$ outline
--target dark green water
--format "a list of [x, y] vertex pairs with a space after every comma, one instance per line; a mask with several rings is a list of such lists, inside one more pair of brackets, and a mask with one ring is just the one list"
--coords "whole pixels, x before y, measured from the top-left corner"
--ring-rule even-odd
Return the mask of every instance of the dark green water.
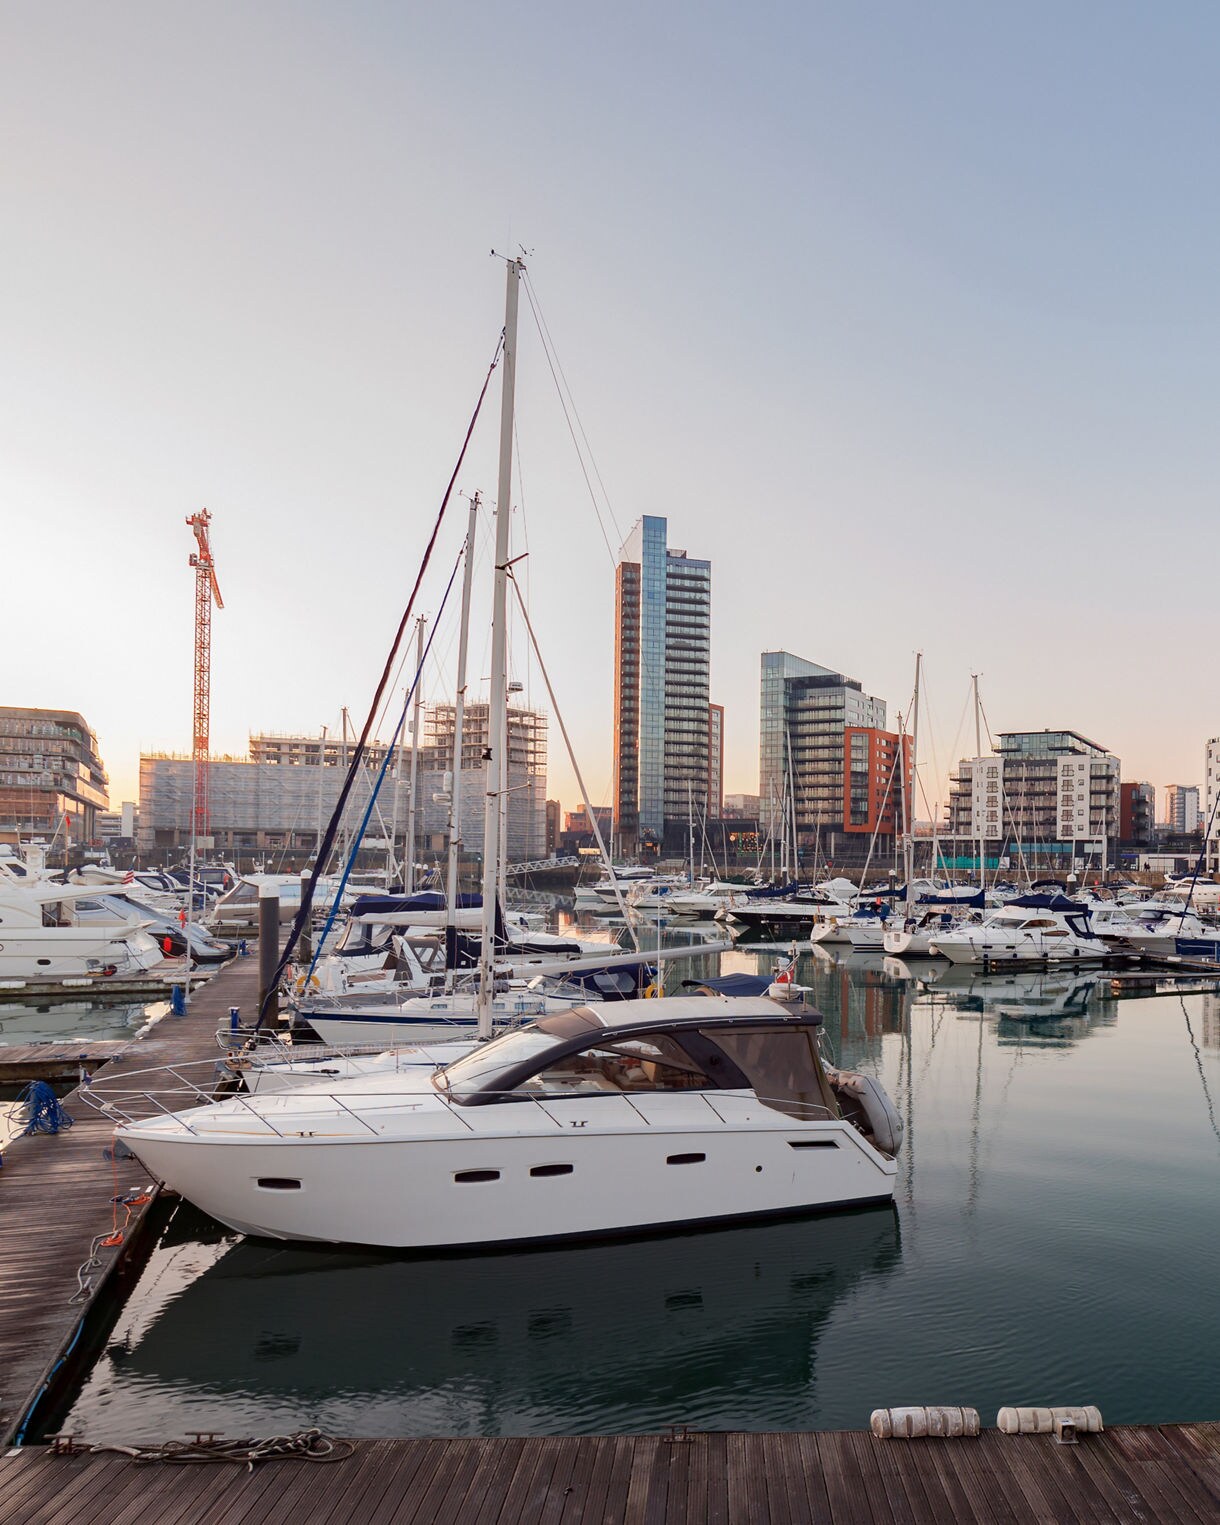
[[[873, 1407], [910, 1403], [974, 1404], [990, 1424], [1000, 1404], [1096, 1402], [1109, 1422], [1194, 1420], [1220, 1415], [1220, 1302], [1213, 1294], [1220, 1247], [1220, 996], [1111, 1000], [1096, 976], [1023, 976], [986, 982], [947, 975], [925, 989], [876, 958], [849, 957], [842, 965], [801, 960], [840, 1062], [878, 1075], [908, 1120], [895, 1208], [563, 1250], [419, 1260], [247, 1243], [184, 1209], [168, 1226], [65, 1426], [94, 1440], [156, 1440], [201, 1429], [260, 1435], [316, 1423], [334, 1434], [538, 1434], [653, 1430], [671, 1423], [718, 1429], [861, 1427]], [[725, 967], [756, 967], [755, 955], [731, 954]]]

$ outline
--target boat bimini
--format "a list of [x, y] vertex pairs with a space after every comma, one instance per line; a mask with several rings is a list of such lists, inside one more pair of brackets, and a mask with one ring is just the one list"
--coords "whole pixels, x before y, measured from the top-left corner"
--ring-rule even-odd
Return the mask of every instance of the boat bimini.
[[120, 1124], [115, 1135], [157, 1177], [210, 1215], [242, 1233], [273, 1238], [404, 1248], [468, 1247], [608, 1235], [891, 1201], [903, 1126], [886, 1094], [870, 1077], [827, 1069], [818, 1051], [819, 1014], [812, 1007], [765, 998], [694, 996], [570, 1008], [481, 1045], [442, 1069], [368, 1075], [346, 1082], [247, 1096]]

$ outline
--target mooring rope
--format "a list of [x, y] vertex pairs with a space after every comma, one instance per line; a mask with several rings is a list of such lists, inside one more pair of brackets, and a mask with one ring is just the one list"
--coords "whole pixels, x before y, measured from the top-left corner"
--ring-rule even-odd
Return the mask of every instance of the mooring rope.
[[344, 1460], [355, 1452], [355, 1443], [326, 1436], [317, 1427], [289, 1434], [258, 1439], [226, 1440], [218, 1436], [201, 1433], [191, 1440], [166, 1442], [154, 1447], [131, 1447], [119, 1445], [75, 1445], [71, 1436], [57, 1437], [57, 1449], [62, 1453], [113, 1453], [128, 1456], [137, 1464], [164, 1463], [178, 1464], [231, 1463], [244, 1464], [250, 1472], [259, 1461], [291, 1459], [328, 1463]]

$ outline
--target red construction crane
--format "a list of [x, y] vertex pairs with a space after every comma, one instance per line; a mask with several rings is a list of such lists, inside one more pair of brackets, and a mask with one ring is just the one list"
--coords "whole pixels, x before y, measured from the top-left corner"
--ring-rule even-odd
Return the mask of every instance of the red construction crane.
[[208, 532], [211, 515], [207, 508], [184, 520], [193, 530], [198, 546], [197, 552], [190, 555], [190, 564], [196, 574], [195, 601], [194, 718], [192, 755], [194, 774], [193, 836], [197, 839], [209, 836], [210, 818], [208, 776], [210, 731], [210, 667], [212, 603], [223, 609]]

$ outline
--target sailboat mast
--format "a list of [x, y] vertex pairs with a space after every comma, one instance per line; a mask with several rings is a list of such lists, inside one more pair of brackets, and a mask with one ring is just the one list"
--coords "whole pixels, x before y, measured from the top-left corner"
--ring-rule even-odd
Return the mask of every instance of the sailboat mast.
[[458, 871], [461, 842], [461, 782], [465, 701], [466, 695], [470, 608], [480, 494], [476, 491], [470, 503], [466, 541], [455, 697], [452, 766], [448, 808], [448, 845], [446, 895], [446, 924], [454, 933], [446, 938], [446, 989], [451, 991], [453, 979], [452, 959], [457, 923]]
[[972, 772], [972, 806], [977, 810], [978, 820], [978, 865], [980, 890], [985, 890], [984, 843], [984, 814], [982, 805], [983, 793], [981, 785], [982, 754], [981, 749], [981, 712], [978, 687], [978, 674], [972, 674], [976, 739], [975, 766]]
[[[411, 752], [409, 772], [409, 789], [407, 815], [407, 829], [404, 856], [404, 891], [408, 896], [415, 891], [415, 849], [417, 825], [417, 789], [422, 689], [426, 620], [421, 616], [417, 622], [417, 664], [411, 728]], [[399, 771], [401, 775], [401, 747], [400, 743]], [[397, 825], [397, 809], [395, 815], [395, 829]]]
[[479, 972], [478, 1035], [481, 1040], [491, 1036], [494, 987], [494, 948], [500, 856], [500, 798], [501, 759], [507, 743], [507, 583], [512, 481], [513, 428], [519, 288], [523, 262], [509, 258], [506, 269], [506, 298], [502, 371], [502, 397], [496, 515], [490, 685], [482, 889], [482, 941]]
[[914, 812], [917, 759], [917, 746], [921, 669], [922, 653], [916, 653], [915, 683], [910, 727], [911, 741], [911, 768], [908, 782], [906, 782], [906, 770], [903, 766], [905, 789], [905, 815], [904, 870], [906, 882], [906, 915], [908, 919], [913, 916], [914, 902], [913, 873], [914, 867]]

